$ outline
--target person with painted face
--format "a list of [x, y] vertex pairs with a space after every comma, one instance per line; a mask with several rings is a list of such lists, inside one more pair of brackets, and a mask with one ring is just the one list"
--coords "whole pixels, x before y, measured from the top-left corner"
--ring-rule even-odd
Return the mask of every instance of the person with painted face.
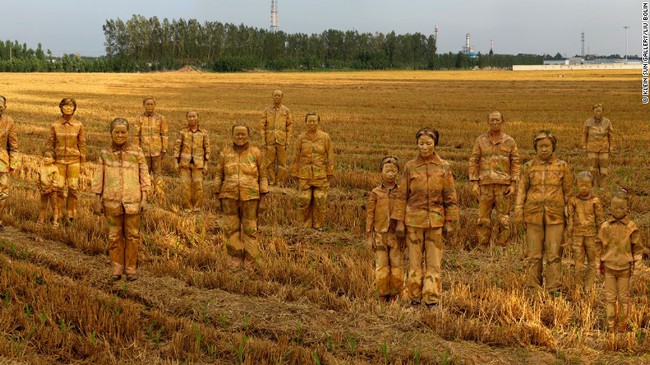
[[240, 122], [233, 125], [232, 130], [232, 144], [224, 148], [221, 152], [216, 166], [214, 188], [223, 217], [223, 227], [226, 238], [226, 249], [229, 256], [228, 264], [231, 268], [253, 270], [259, 258], [259, 246], [257, 238], [258, 212], [266, 209], [264, 196], [269, 192], [266, 167], [262, 153], [257, 147], [250, 145], [250, 128], [244, 123]]
[[546, 260], [545, 288], [554, 297], [559, 297], [561, 293], [561, 247], [564, 234], [565, 222], [565, 207], [573, 192], [573, 178], [566, 162], [555, 157], [554, 153], [557, 145], [557, 138], [549, 131], [543, 130], [534, 134], [533, 143], [537, 156], [524, 164], [518, 184], [515, 211], [515, 221], [526, 224], [527, 264], [527, 286], [535, 288], [541, 288], [543, 283], [542, 278], [542, 259], [545, 254]]
[[627, 331], [629, 315], [629, 287], [630, 279], [634, 270], [635, 255], [640, 243], [640, 233], [638, 227], [628, 216], [629, 212], [628, 203], [629, 199], [627, 190], [622, 189], [612, 196], [610, 204], [610, 211], [611, 215], [601, 226], [596, 241], [596, 246], [601, 255], [600, 271], [605, 279], [605, 292], [606, 312], [608, 327], [611, 332], [617, 330], [622, 332]]
[[174, 163], [176, 168], [179, 172], [183, 193], [183, 208], [187, 211], [199, 211], [203, 200], [203, 178], [208, 170], [208, 163], [211, 151], [208, 133], [205, 129], [199, 127], [199, 114], [195, 111], [187, 111], [186, 118], [188, 123], [186, 128], [181, 130], [178, 138], [175, 143], [173, 152], [174, 156]]
[[473, 147], [469, 161], [469, 178], [473, 191], [478, 197], [478, 227], [477, 232], [479, 249], [485, 249], [489, 245], [492, 231], [491, 216], [492, 210], [496, 208], [498, 228], [496, 240], [499, 246], [505, 246], [510, 236], [510, 228], [509, 219], [512, 195], [515, 191], [520, 172], [520, 163], [517, 145], [513, 138], [502, 132], [502, 127], [504, 120], [502, 113], [495, 111], [488, 115], [488, 122], [489, 128], [488, 132], [478, 137]]
[[287, 169], [287, 150], [291, 143], [292, 121], [290, 110], [282, 104], [283, 94], [282, 90], [274, 90], [272, 95], [273, 99], [273, 104], [267, 107], [264, 111], [261, 120], [262, 132], [261, 130], [262, 142], [262, 146], [266, 151], [265, 159], [267, 164], [267, 171], [270, 185], [282, 184], [285, 182]]
[[399, 170], [399, 163], [397, 157], [387, 156], [382, 159], [380, 166], [382, 183], [370, 192], [366, 213], [366, 230], [370, 246], [375, 254], [375, 282], [377, 294], [382, 301], [386, 302], [395, 301], [402, 290], [404, 282], [404, 276], [402, 256], [402, 248], [398, 243], [395, 229], [397, 221], [390, 218], [395, 205], [397, 194], [397, 181]]
[[[599, 229], [605, 219], [602, 204], [599, 198], [592, 194], [594, 179], [593, 175], [587, 171], [581, 171], [577, 177], [578, 194], [570, 198], [567, 205], [567, 235], [570, 239], [571, 246], [575, 263], [575, 281], [574, 298], [579, 298], [582, 291], [588, 294], [593, 288], [598, 268], [598, 254], [596, 249], [595, 240]], [[586, 257], [587, 263], [587, 269], [584, 264]]]
[[334, 157], [333, 146], [329, 135], [319, 129], [320, 117], [317, 113], [312, 112], [305, 115], [305, 120], [308, 130], [300, 135], [296, 142], [291, 169], [291, 174], [293, 178], [298, 180], [298, 194], [299, 208], [302, 213], [302, 220], [305, 228], [312, 228], [319, 231], [324, 231], [323, 223], [325, 218], [327, 198], [330, 187], [330, 182], [334, 176]]
[[4, 147], [0, 149], [0, 230], [4, 229], [2, 222], [5, 202], [9, 195], [9, 183], [8, 174], [12, 172], [16, 168], [17, 162], [18, 144], [15, 132], [15, 123], [12, 118], [4, 114], [7, 106], [7, 102], [5, 96], [0, 96], [0, 142]]
[[138, 247], [140, 240], [140, 229], [141, 213], [146, 207], [147, 197], [151, 190], [151, 183], [145, 156], [140, 146], [128, 142], [129, 122], [122, 118], [115, 118], [110, 125], [110, 130], [112, 141], [111, 146], [102, 150], [100, 154], [99, 165], [93, 177], [92, 192], [97, 195], [97, 210], [103, 213], [106, 217], [109, 229], [108, 235], [109, 257], [112, 263], [112, 280], [117, 281], [125, 274], [128, 281], [136, 280], [137, 268]]
[[582, 138], [582, 146], [586, 151], [591, 167], [592, 174], [594, 175], [596, 186], [603, 188], [606, 179], [609, 174], [610, 156], [613, 150], [614, 129], [610, 120], [602, 115], [604, 109], [602, 104], [595, 104], [593, 107], [593, 117], [588, 119], [584, 123]]
[[398, 190], [397, 198], [391, 217], [397, 221], [396, 232], [398, 236], [406, 236], [406, 243], [408, 251], [409, 265], [407, 280], [407, 292], [412, 306], [417, 307], [423, 302], [429, 308], [439, 305], [442, 288], [441, 269], [443, 250], [443, 229], [448, 234], [452, 233], [459, 218], [458, 202], [454, 179], [450, 164], [438, 156], [435, 150], [439, 140], [439, 134], [437, 130], [425, 126], [416, 133], [416, 139], [419, 152], [418, 157], [404, 164], [404, 171]]
[[58, 120], [51, 124], [50, 129], [50, 134], [47, 147], [55, 152], [55, 164], [59, 170], [59, 184], [60, 189], [58, 194], [61, 214], [65, 211], [67, 212], [67, 222], [71, 222], [76, 218], [78, 206], [78, 199], [79, 179], [81, 164], [86, 163], [86, 136], [85, 129], [82, 123], [73, 118], [77, 108], [77, 104], [74, 98], [63, 98], [59, 105], [62, 115]]
[[160, 197], [164, 197], [164, 187], [162, 179], [162, 163], [168, 151], [169, 141], [169, 128], [168, 123], [165, 117], [155, 112], [156, 106], [156, 99], [150, 96], [143, 99], [143, 104], [144, 112], [134, 118], [133, 126], [135, 127], [135, 144], [141, 147], [146, 158], [149, 170], [154, 188], [153, 192]]

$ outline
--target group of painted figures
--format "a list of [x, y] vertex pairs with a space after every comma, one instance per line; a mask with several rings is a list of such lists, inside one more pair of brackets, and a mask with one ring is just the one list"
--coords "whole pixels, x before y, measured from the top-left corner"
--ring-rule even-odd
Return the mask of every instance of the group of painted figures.
[[[627, 320], [629, 297], [628, 287], [639, 239], [638, 227], [628, 217], [628, 193], [620, 190], [611, 198], [610, 217], [605, 219], [601, 201], [592, 194], [592, 187], [604, 185], [607, 176], [613, 133], [611, 122], [603, 116], [603, 106], [598, 104], [593, 106], [594, 116], [584, 123], [583, 145], [591, 162], [591, 172], [581, 171], [577, 177], [578, 194], [574, 194], [573, 177], [566, 163], [554, 156], [557, 140], [551, 131], [542, 130], [536, 133], [533, 140], [536, 156], [521, 167], [516, 142], [501, 130], [505, 118], [499, 111], [488, 115], [489, 131], [476, 139], [469, 161], [469, 178], [473, 192], [478, 196], [478, 246], [485, 249], [491, 241], [491, 214], [494, 209], [498, 217], [495, 242], [503, 247], [510, 238], [511, 199], [515, 195], [514, 221], [526, 224], [527, 282], [530, 287], [544, 288], [554, 297], [560, 296], [561, 252], [565, 230], [570, 239], [575, 265], [576, 295], [593, 288], [597, 270], [604, 274], [609, 328], [624, 328]], [[375, 279], [378, 295], [384, 301], [394, 301], [401, 293], [414, 305], [436, 306], [440, 302], [443, 237], [454, 230], [459, 214], [454, 178], [449, 164], [435, 152], [440, 136], [436, 129], [425, 127], [415, 133], [419, 154], [401, 167], [397, 157], [385, 156], [380, 165], [382, 183], [369, 194], [366, 228], [375, 257]], [[265, 209], [269, 185], [284, 184], [289, 168], [291, 177], [298, 180], [298, 199], [305, 226], [322, 232], [330, 181], [334, 174], [333, 149], [329, 135], [319, 129], [320, 115], [308, 112], [304, 118], [308, 130], [296, 139], [292, 164], [287, 167], [287, 150], [291, 143], [292, 121], [290, 110], [282, 104], [283, 94], [277, 89], [273, 94], [273, 104], [266, 108], [261, 119], [263, 153], [250, 143], [251, 128], [241, 121], [232, 126], [232, 143], [220, 152], [215, 171], [214, 189], [222, 215], [230, 268], [253, 268], [259, 256], [257, 233], [258, 213]], [[111, 145], [101, 151], [91, 190], [98, 196], [96, 209], [105, 215], [109, 226], [108, 241], [113, 280], [135, 280], [141, 213], [146, 207], [148, 195], [163, 195], [162, 162], [169, 150], [169, 128], [166, 119], [155, 111], [156, 101], [152, 96], [143, 100], [144, 112], [130, 122], [118, 117], [110, 123]], [[44, 224], [48, 205], [52, 205], [54, 226], [65, 209], [65, 224], [76, 218], [80, 165], [86, 162], [86, 135], [83, 125], [73, 118], [77, 105], [74, 99], [64, 98], [59, 105], [62, 116], [52, 124], [39, 175], [41, 206], [38, 221]], [[199, 126], [199, 112], [190, 111], [186, 113], [187, 127], [181, 130], [173, 148], [172, 156], [181, 180], [184, 210], [200, 210], [203, 196], [203, 178], [207, 171], [211, 152], [207, 131]], [[3, 114], [7, 100], [1, 96], [0, 127], [5, 148], [0, 149], [0, 219], [8, 191], [7, 173], [14, 169], [17, 147], [13, 119]], [[405, 244], [410, 259], [405, 287], [401, 242]], [[545, 254], [547, 264], [544, 279], [542, 273], [542, 259]], [[129, 142], [128, 133], [133, 133], [135, 143]]]
[[[624, 330], [627, 326], [629, 295], [629, 283], [640, 238], [636, 224], [628, 218], [628, 192], [622, 189], [614, 194], [611, 201], [609, 218], [605, 218], [601, 201], [592, 192], [594, 186], [603, 187], [608, 176], [609, 156], [612, 150], [613, 130], [610, 120], [603, 116], [603, 106], [597, 103], [593, 108], [594, 116], [585, 122], [582, 141], [591, 165], [591, 170], [577, 174], [577, 193], [574, 193], [574, 178], [566, 162], [554, 156], [558, 140], [551, 131], [542, 130], [534, 134], [533, 141], [536, 156], [521, 167], [517, 145], [513, 139], [501, 130], [504, 120], [503, 114], [496, 112], [488, 114], [489, 131], [476, 139], [469, 160], [469, 178], [472, 190], [478, 197], [478, 248], [483, 249], [489, 245], [492, 233], [491, 214], [496, 209], [496, 245], [505, 246], [510, 238], [511, 197], [516, 194], [513, 220], [526, 226], [527, 285], [532, 288], [544, 288], [555, 298], [561, 295], [561, 260], [564, 236], [568, 237], [566, 247], [571, 249], [575, 263], [575, 298], [593, 289], [597, 272], [604, 275], [607, 320], [610, 328]], [[424, 304], [431, 308], [439, 304], [441, 289], [441, 264], [444, 235], [450, 233], [459, 217], [455, 184], [449, 163], [439, 157], [435, 150], [440, 135], [435, 129], [423, 128], [415, 134], [420, 155], [404, 164], [401, 180], [397, 176], [401, 168], [397, 158], [388, 156], [380, 160], [382, 183], [371, 192], [368, 205], [366, 227], [370, 243], [375, 253], [375, 284], [380, 299], [387, 302], [394, 300], [403, 293], [415, 308]], [[405, 282], [400, 241], [406, 246], [409, 264]], [[543, 256], [546, 256], [546, 269], [543, 274]]]

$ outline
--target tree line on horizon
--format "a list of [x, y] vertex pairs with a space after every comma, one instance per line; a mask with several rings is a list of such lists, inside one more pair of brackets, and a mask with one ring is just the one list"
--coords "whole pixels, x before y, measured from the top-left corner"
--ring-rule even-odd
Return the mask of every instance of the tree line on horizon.
[[344, 31], [331, 29], [315, 34], [275, 32], [250, 26], [208, 21], [201, 23], [195, 19], [160, 19], [156, 17], [146, 18], [141, 15], [133, 15], [129, 20], [113, 19], [107, 20], [103, 26], [106, 55], [96, 58], [65, 54], [59, 58], [54, 58], [49, 50], [44, 52], [40, 43], [36, 51], [16, 42], [0, 42], [0, 71], [11, 72], [55, 71], [60, 72], [140, 72], [178, 69], [187, 65], [220, 72], [235, 72], [250, 69], [291, 70], [386, 70], [391, 69], [432, 70], [480, 68], [508, 68], [515, 64], [542, 64], [546, 55], [521, 55], [479, 54], [474, 59], [461, 52], [437, 54], [435, 37], [417, 32], [412, 34], [380, 33], [361, 33], [355, 30]]

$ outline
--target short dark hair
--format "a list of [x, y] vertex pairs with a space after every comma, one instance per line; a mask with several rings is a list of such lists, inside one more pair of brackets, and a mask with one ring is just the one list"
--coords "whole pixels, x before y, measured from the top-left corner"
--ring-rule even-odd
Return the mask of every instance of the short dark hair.
[[308, 117], [312, 116], [316, 116], [317, 117], [317, 121], [320, 122], [321, 119], [319, 114], [317, 112], [313, 111], [311, 112], [306, 113], [305, 118], [304, 116], [304, 121], [307, 122]]
[[604, 107], [602, 103], [597, 103], [592, 106], [592, 110], [595, 110], [596, 108], [600, 108], [604, 110]]
[[613, 194], [611, 200], [616, 199], [620, 199], [625, 201], [629, 203], [629, 194], [627, 189], [623, 188], [621, 188]]
[[437, 146], [439, 141], [439, 133], [436, 129], [429, 127], [422, 127], [416, 134], [416, 142], [421, 136], [426, 135], [430, 137], [434, 140], [434, 146]]
[[593, 185], [594, 181], [594, 177], [592, 173], [588, 171], [581, 171], [577, 176], [577, 180], [580, 180], [589, 179]]
[[492, 114], [498, 113], [500, 115], [502, 122], [505, 122], [505, 117], [503, 113], [499, 111], [493, 111], [489, 113], [488, 112], [487, 119], [489, 121], [491, 113]]
[[55, 156], [55, 152], [51, 149], [45, 149], [43, 152], [43, 156], [51, 155], [49, 156], [53, 157]]
[[231, 130], [231, 134], [234, 134], [234, 131], [236, 127], [244, 127], [246, 128], [249, 135], [250, 135], [250, 129], [248, 125], [243, 121], [238, 121], [234, 123]]
[[197, 117], [199, 116], [199, 112], [195, 110], [190, 110], [186, 112], [186, 117], [191, 113], [193, 112], [196, 113]]
[[60, 110], [64, 105], [71, 104], [74, 106], [73, 112], [76, 111], [77, 105], [76, 100], [73, 98], [63, 98], [60, 103], [59, 106]]
[[537, 150], [537, 141], [540, 140], [545, 139], [547, 138], [551, 140], [553, 153], [556, 149], [557, 141], [557, 139], [550, 130], [541, 130], [536, 133], [535, 134], [533, 140], [533, 145], [536, 152]]
[[390, 163], [394, 164], [397, 168], [398, 172], [400, 170], [399, 161], [397, 157], [391, 156], [387, 156], [383, 158], [382, 159], [380, 165], [380, 171], [384, 171], [383, 170], [384, 165]]
[[144, 105], [148, 100], [153, 100], [155, 104], [156, 102], [156, 101], [155, 97], [151, 96], [146, 96], [148, 97], [143, 98], [142, 104]]
[[111, 133], [118, 124], [126, 125], [127, 129], [128, 132], [129, 128], [129, 124], [127, 119], [119, 117], [114, 119], [113, 119], [110, 124], [110, 131]]

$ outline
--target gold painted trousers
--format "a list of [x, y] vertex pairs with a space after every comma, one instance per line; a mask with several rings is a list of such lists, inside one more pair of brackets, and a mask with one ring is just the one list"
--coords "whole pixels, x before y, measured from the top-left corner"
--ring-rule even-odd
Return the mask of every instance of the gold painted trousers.
[[383, 233], [374, 231], [371, 238], [374, 240], [375, 264], [375, 282], [378, 296], [395, 295], [400, 294], [403, 288], [404, 282], [404, 274], [402, 254], [395, 232], [387, 232]]
[[179, 173], [181, 182], [183, 202], [183, 208], [188, 209], [197, 209], [201, 207], [203, 199], [203, 168], [186, 167], [188, 168], [180, 168]]
[[223, 216], [223, 222], [226, 239], [226, 248], [229, 255], [237, 259], [255, 261], [259, 254], [259, 245], [257, 239], [257, 235], [258, 199], [245, 201], [230, 199], [226, 198], [221, 201]]
[[77, 214], [78, 200], [78, 193], [80, 169], [80, 163], [57, 163], [55, 164], [59, 171], [59, 179], [58, 186], [61, 187], [58, 191], [59, 204], [59, 212], [67, 211], [67, 218], [75, 218]]
[[505, 197], [504, 194], [510, 185], [496, 184], [489, 184], [487, 185], [480, 185], [480, 192], [478, 206], [478, 227], [477, 232], [479, 248], [484, 248], [489, 245], [492, 230], [491, 211], [496, 208], [498, 229], [497, 240], [497, 244], [501, 246], [505, 246], [510, 236], [509, 216], [511, 204], [511, 196]]
[[[575, 262], [575, 286], [577, 290], [584, 289], [585, 292], [590, 291], [594, 285], [598, 269], [597, 254], [594, 236], [572, 236], [572, 244], [573, 258]], [[585, 269], [585, 257], [587, 261], [587, 266]]]
[[121, 275], [123, 274], [132, 275], [136, 274], [137, 265], [138, 249], [140, 238], [140, 224], [141, 214], [122, 214], [118, 215], [106, 215], [109, 228], [108, 236], [109, 250], [109, 256], [112, 263], [113, 271], [112, 275]]
[[311, 227], [315, 229], [323, 228], [322, 227], [325, 217], [327, 198], [330, 186], [329, 181], [325, 178], [321, 179], [299, 179], [298, 196], [299, 208], [302, 213], [304, 226], [307, 228]]
[[[629, 286], [631, 274], [631, 268], [620, 270], [613, 270], [605, 267], [605, 286], [606, 314], [608, 323], [610, 330], [615, 329], [616, 324], [620, 328], [626, 326], [629, 313]], [[616, 304], [618, 301], [618, 314], [616, 310]]]
[[[268, 145], [266, 145], [265, 160], [267, 165], [268, 179], [270, 184], [280, 184], [284, 183], [287, 175], [287, 146], [278, 144]], [[277, 168], [277, 174], [276, 171], [276, 166]]]
[[443, 251], [443, 244], [442, 227], [438, 228], [418, 228], [407, 226], [407, 231], [406, 242], [408, 250], [409, 260], [409, 267], [407, 288], [407, 292], [410, 300], [421, 302], [425, 304], [438, 304], [442, 288], [441, 281], [441, 266]]
[[553, 292], [560, 290], [561, 284], [561, 257], [560, 253], [564, 230], [564, 224], [526, 224], [527, 261], [528, 265], [527, 280], [528, 286], [542, 288], [542, 258], [546, 256], [546, 266], [545, 281], [546, 291]]

